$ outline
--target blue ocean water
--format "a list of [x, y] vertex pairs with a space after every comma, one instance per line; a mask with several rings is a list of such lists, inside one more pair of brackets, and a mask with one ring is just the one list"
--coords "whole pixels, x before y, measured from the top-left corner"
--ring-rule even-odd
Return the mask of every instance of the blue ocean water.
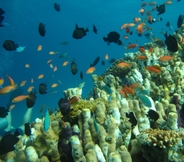
[[[145, 16], [141, 16], [138, 12], [143, 1], [139, 0], [95, 0], [91, 1], [87, 0], [67, 0], [63, 1], [41, 0], [33, 0], [29, 1], [25, 0], [1, 0], [0, 6], [6, 13], [4, 14], [5, 18], [3, 22], [6, 25], [0, 29], [0, 44], [3, 44], [4, 40], [11, 39], [20, 45], [18, 46], [26, 46], [26, 48], [23, 52], [19, 53], [15, 51], [9, 52], [0, 47], [0, 77], [4, 77], [5, 81], [4, 85], [8, 85], [8, 81], [5, 75], [6, 74], [12, 77], [18, 85], [23, 80], [27, 80], [26, 85], [22, 88], [25, 94], [27, 94], [27, 88], [31, 85], [33, 85], [37, 91], [40, 83], [47, 83], [48, 92], [56, 89], [59, 93], [42, 95], [38, 93], [36, 103], [33, 110], [32, 120], [43, 115], [39, 113], [39, 111], [42, 105], [46, 103], [46, 107], [43, 112], [45, 115], [47, 108], [58, 108], [57, 104], [59, 99], [64, 96], [62, 91], [69, 88], [76, 87], [82, 82], [85, 81], [86, 83], [83, 89], [83, 98], [87, 97], [90, 90], [93, 86], [92, 78], [90, 74], [85, 74], [85, 72], [89, 67], [89, 66], [98, 55], [103, 60], [106, 53], [109, 55], [109, 59], [113, 58], [117, 59], [122, 58], [125, 52], [135, 52], [137, 49], [127, 51], [124, 47], [113, 43], [109, 46], [101, 39], [111, 31], [116, 31], [121, 34], [121, 39], [126, 46], [127, 46], [129, 42], [136, 43], [140, 46], [150, 41], [143, 36], [138, 38], [134, 27], [133, 33], [128, 40], [124, 40], [122, 36], [126, 34], [124, 30], [120, 31], [121, 24], [133, 22], [133, 17], [141, 17], [143, 20]], [[166, 5], [166, 13], [160, 16], [163, 20], [151, 25], [153, 35], [164, 40], [164, 36], [159, 32], [167, 30], [169, 33], [173, 33], [176, 28], [176, 22], [179, 15], [184, 13], [183, 12], [184, 1], [178, 2], [174, 0], [172, 5]], [[15, 127], [21, 125], [22, 117], [25, 113], [27, 108], [24, 100], [16, 105], [12, 112], [12, 125]], [[86, 36], [79, 40], [73, 39], [72, 34], [76, 24], [80, 27], [89, 28], [90, 32]], [[79, 70], [78, 74], [74, 76], [70, 70], [70, 65], [63, 67], [62, 64], [65, 60], [71, 63], [75, 58]], [[101, 66], [101, 61], [96, 67], [95, 74], [100, 75], [110, 66], [107, 60], [105, 66]], [[38, 32], [38, 24], [41, 22], [46, 25], [46, 33], [45, 37], [41, 37]], [[0, 96], [0, 106], [6, 106], [7, 103], [11, 94]], [[55, 73], [48, 65], [47, 62], [49, 59], [53, 59], [52, 63], [58, 67], [58, 69]], [[55, 12], [53, 5], [55, 1], [61, 5], [61, 12]], [[58, 58], [60, 54], [66, 52], [67, 52], [70, 58], [66, 60]], [[50, 87], [52, 83], [58, 82], [58, 78], [63, 84], [54, 89]], [[168, 20], [173, 28], [173, 31], [169, 31], [165, 24]], [[98, 31], [97, 36], [92, 30], [92, 23], [97, 27]], [[60, 52], [58, 55], [49, 55], [50, 50]], [[68, 46], [61, 45], [59, 43], [65, 41], [71, 42]], [[44, 74], [44, 78], [40, 80], [37, 79], [37, 76], [42, 73]], [[83, 71], [84, 78], [82, 81], [79, 76], [80, 71]], [[43, 47], [42, 51], [38, 52], [37, 49], [38, 45], [42, 45]], [[158, 5], [163, 4], [166, 0], [157, 0]], [[158, 18], [156, 10], [152, 14], [153, 18]], [[24, 68], [26, 63], [31, 64], [29, 69]], [[150, 11], [152, 7], [146, 6], [146, 11]], [[34, 84], [30, 83], [30, 78], [34, 78]], [[49, 77], [54, 74], [53, 78]]]

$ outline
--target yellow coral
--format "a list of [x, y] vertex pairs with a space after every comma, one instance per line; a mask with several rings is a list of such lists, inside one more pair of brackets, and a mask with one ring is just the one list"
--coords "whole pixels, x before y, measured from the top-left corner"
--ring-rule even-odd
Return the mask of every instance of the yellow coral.
[[107, 100], [106, 102], [103, 98], [98, 98], [95, 100], [77, 100], [79, 101], [75, 104], [71, 105], [72, 110], [69, 115], [71, 119], [72, 118], [74, 118], [80, 113], [78, 112], [82, 112], [80, 111], [85, 108], [86, 109], [90, 109], [91, 112], [93, 112], [95, 108], [95, 107], [99, 101], [101, 101], [105, 103], [106, 104], [107, 104]]

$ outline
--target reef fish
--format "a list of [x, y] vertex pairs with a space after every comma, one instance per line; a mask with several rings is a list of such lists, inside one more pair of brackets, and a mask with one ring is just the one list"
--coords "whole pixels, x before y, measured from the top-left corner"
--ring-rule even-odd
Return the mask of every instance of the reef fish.
[[60, 11], [60, 4], [57, 4], [55, 1], [54, 5], [54, 9], [58, 12]]
[[157, 8], [158, 14], [156, 15], [160, 15], [164, 13], [165, 13], [166, 7], [165, 9], [165, 4], [164, 4], [157, 6]]
[[158, 59], [158, 60], [162, 62], [165, 62], [173, 60], [173, 57], [171, 56], [163, 56]]
[[85, 28], [79, 28], [77, 24], [76, 25], [75, 30], [73, 32], [73, 38], [78, 39], [80, 39], [87, 35], [86, 33], [89, 32], [88, 28], [84, 29]]
[[50, 125], [50, 121], [49, 110], [47, 110], [44, 120], [44, 130], [46, 133], [49, 129]]
[[27, 47], [25, 46], [21, 46], [17, 48], [16, 47], [16, 52], [20, 52], [25, 51], [23, 50]]
[[135, 117], [133, 112], [128, 113], [130, 114], [126, 113], [126, 117], [129, 118], [129, 122], [133, 125], [131, 126], [136, 126], [137, 125], [137, 121]]
[[73, 75], [76, 75], [78, 71], [77, 65], [75, 61], [75, 58], [71, 63], [71, 71]]
[[2, 23], [4, 19], [4, 18], [5, 17], [0, 15], [0, 27], [3, 27], [4, 25]]
[[28, 108], [32, 108], [34, 105], [37, 97], [36, 96], [36, 89], [35, 91], [30, 93], [28, 98], [26, 100], [26, 104]]
[[1, 118], [5, 118], [8, 114], [9, 110], [4, 107], [0, 107], [0, 116]]
[[99, 34], [97, 32], [97, 29], [95, 25], [93, 23], [93, 31], [95, 34]]
[[29, 123], [25, 123], [24, 126], [24, 131], [27, 136], [30, 136], [31, 134], [31, 128]]
[[177, 22], [177, 27], [180, 28], [181, 27], [183, 23], [184, 17], [183, 15], [179, 15]]
[[111, 45], [109, 44], [113, 42], [119, 45], [122, 45], [122, 41], [120, 39], [120, 34], [114, 31], [110, 32], [107, 36], [108, 37], [103, 37], [104, 42], [107, 42], [108, 45]]
[[12, 51], [17, 49], [18, 48], [18, 44], [15, 44], [14, 41], [10, 40], [5, 40], [3, 44], [3, 48], [7, 50], [8, 51]]
[[15, 145], [19, 140], [20, 139], [16, 136], [20, 135], [17, 129], [16, 132], [13, 134], [12, 134], [9, 132], [6, 133], [2, 138], [0, 142], [0, 155], [7, 154], [7, 153], [15, 150], [14, 144]]
[[171, 35], [168, 36], [167, 33], [167, 31], [164, 35], [166, 40], [165, 39], [165, 43], [166, 45], [168, 50], [172, 52], [177, 52], [178, 50], [178, 45], [177, 41], [175, 37]]
[[16, 103], [24, 100], [28, 98], [30, 96], [28, 95], [22, 95], [15, 97], [12, 101], [12, 103]]
[[39, 86], [39, 93], [42, 94], [46, 94], [47, 93], [46, 90], [47, 92], [47, 87], [46, 83], [41, 83]]
[[40, 35], [40, 36], [44, 37], [46, 32], [45, 25], [44, 24], [40, 22], [39, 24], [38, 31]]
[[93, 66], [97, 65], [100, 60], [100, 57], [99, 56], [97, 57], [96, 58], [93, 63], [93, 64], [90, 65], [90, 67], [95, 67]]
[[83, 72], [81, 70], [80, 75], [80, 79], [84, 80], [83, 79]]
[[1, 27], [5, 26], [2, 24], [3, 19], [4, 21], [4, 16], [2, 16], [5, 12], [1, 7], [0, 10], [0, 27]]

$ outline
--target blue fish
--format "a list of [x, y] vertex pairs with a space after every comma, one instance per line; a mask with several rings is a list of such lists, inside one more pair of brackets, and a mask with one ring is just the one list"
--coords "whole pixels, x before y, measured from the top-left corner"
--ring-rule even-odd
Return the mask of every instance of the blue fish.
[[150, 107], [152, 106], [152, 104], [150, 100], [147, 96], [140, 94], [137, 95], [140, 100], [145, 106]]
[[50, 126], [50, 120], [49, 111], [47, 110], [44, 120], [44, 131], [47, 132]]
[[27, 47], [25, 46], [21, 46], [23, 47], [19, 46], [21, 47], [16, 48], [16, 52], [20, 52], [25, 51], [23, 50]]
[[96, 121], [95, 112], [93, 115], [94, 126], [97, 133], [98, 135], [100, 133], [97, 122]]

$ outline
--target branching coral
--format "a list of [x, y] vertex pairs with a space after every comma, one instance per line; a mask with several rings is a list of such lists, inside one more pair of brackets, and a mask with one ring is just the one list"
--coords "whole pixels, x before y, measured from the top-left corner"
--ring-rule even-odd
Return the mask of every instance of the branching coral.
[[99, 101], [102, 101], [107, 104], [107, 100], [106, 102], [103, 98], [99, 98], [95, 100], [78, 100], [78, 103], [71, 105], [72, 111], [70, 113], [70, 118], [74, 118], [78, 116], [76, 115], [79, 115], [82, 110], [82, 109], [86, 108], [84, 109], [90, 109], [92, 113], [94, 111], [95, 107]]
[[172, 130], [168, 130], [152, 129], [148, 129], [150, 130], [146, 130], [144, 133], [148, 134], [148, 136], [147, 140], [149, 145], [161, 148], [175, 147], [174, 146], [182, 144], [181, 138], [183, 138], [184, 137], [184, 133], [176, 132]]

